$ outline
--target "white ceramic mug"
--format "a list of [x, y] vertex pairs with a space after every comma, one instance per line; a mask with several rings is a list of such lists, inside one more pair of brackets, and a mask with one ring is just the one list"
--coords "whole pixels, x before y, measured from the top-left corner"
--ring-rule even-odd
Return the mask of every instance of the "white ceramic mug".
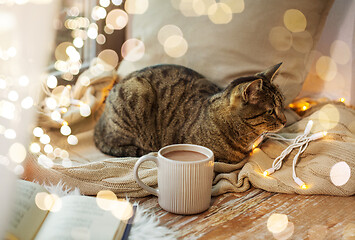
[[[148, 155], [142, 156], [135, 165], [134, 170], [135, 179], [140, 186], [148, 192], [157, 196], [159, 204], [164, 210], [178, 214], [195, 214], [207, 210], [210, 206], [214, 164], [214, 155], [211, 150], [203, 146], [188, 144], [176, 144], [164, 147], [158, 151], [158, 155], [157, 156]], [[142, 182], [138, 175], [138, 168], [144, 161], [154, 161], [158, 167], [158, 188], [156, 189], [150, 187]], [[188, 158], [182, 161], [180, 160], [173, 160], [164, 156], [165, 154], [176, 151], [192, 151], [201, 153], [207, 157], [201, 160], [189, 160]]]

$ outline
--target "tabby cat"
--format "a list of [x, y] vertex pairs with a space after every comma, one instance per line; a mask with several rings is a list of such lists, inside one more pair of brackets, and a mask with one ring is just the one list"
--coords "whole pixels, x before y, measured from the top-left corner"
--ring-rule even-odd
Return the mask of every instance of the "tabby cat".
[[253, 76], [242, 77], [232, 81], [223, 91], [198, 73], [186, 67], [175, 65], [159, 65], [148, 67], [132, 73], [122, 80], [112, 88], [106, 100], [105, 109], [95, 128], [94, 139], [96, 146], [104, 153], [115, 156], [140, 156], [159, 149], [167, 145], [181, 143], [189, 143], [201, 145], [209, 148], [214, 152], [216, 160], [231, 163], [236, 163], [242, 160], [250, 151], [250, 147], [259, 135], [265, 132], [280, 130], [287, 121], [283, 113], [283, 97], [279, 90], [272, 82], [281, 64], [281, 63]]

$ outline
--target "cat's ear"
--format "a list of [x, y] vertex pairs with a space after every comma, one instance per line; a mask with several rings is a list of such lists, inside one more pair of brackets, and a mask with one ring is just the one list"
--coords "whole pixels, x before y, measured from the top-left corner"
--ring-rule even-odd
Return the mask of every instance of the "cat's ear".
[[242, 96], [244, 101], [252, 104], [256, 104], [257, 102], [258, 97], [257, 94], [261, 89], [262, 91], [262, 86], [263, 84], [262, 79], [257, 79], [250, 83], [244, 88]]
[[279, 63], [269, 68], [264, 71], [257, 74], [259, 76], [261, 75], [265, 77], [265, 78], [271, 82], [272, 82], [275, 77], [277, 74], [282, 64], [282, 63], [283, 62]]

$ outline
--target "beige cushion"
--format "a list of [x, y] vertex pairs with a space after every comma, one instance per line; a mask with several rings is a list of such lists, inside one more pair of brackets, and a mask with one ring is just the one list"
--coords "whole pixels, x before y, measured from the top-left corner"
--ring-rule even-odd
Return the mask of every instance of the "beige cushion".
[[[276, 81], [282, 89], [286, 97], [286, 104], [290, 103], [298, 94], [305, 79], [309, 53], [318, 39], [333, 0], [299, 0], [295, 1], [275, 0], [261, 0], [245, 1], [244, 10], [240, 13], [234, 13], [225, 18], [232, 17], [231, 21], [227, 24], [214, 24], [207, 15], [191, 17], [185, 17], [180, 10], [174, 8], [171, 2], [178, 3], [179, 1], [167, 1], [150, 0], [148, 10], [143, 14], [130, 16], [129, 37], [136, 38], [143, 41], [145, 48], [145, 53], [140, 60], [133, 62], [124, 60], [118, 70], [118, 74], [122, 77], [135, 70], [154, 64], [167, 63], [184, 65], [198, 71], [220, 87], [224, 87], [235, 78], [252, 74], [263, 70], [281, 61], [284, 63]], [[187, 52], [183, 56], [176, 58], [167, 55], [162, 44], [158, 41], [157, 36], [160, 29], [166, 24], [173, 24], [180, 28], [188, 46]], [[197, 1], [183, 0], [185, 8]], [[225, 1], [226, 5], [220, 4], [229, 12], [227, 3], [244, 1]], [[296, 11], [285, 13], [288, 9], [298, 9], [302, 14]], [[212, 2], [214, 1], [200, 0], [199, 2]]]

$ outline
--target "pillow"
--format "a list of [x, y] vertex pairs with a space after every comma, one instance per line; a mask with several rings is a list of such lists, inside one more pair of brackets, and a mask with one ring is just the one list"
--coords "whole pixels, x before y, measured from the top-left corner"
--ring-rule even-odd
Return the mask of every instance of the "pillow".
[[[306, 75], [309, 54], [318, 39], [323, 27], [325, 19], [334, 0], [299, 0], [295, 1], [273, 0], [236, 1], [224, 0], [217, 3], [211, 0], [179, 0], [165, 1], [151, 0], [147, 10], [142, 14], [131, 15], [128, 37], [136, 40], [127, 42], [122, 48], [122, 54], [126, 57], [119, 66], [118, 73], [121, 78], [131, 72], [150, 65], [165, 63], [182, 65], [191, 68], [200, 73], [220, 87], [225, 87], [233, 80], [239, 77], [254, 74], [280, 62], [284, 62], [276, 80], [286, 98], [286, 104], [290, 103], [299, 93]], [[169, 28], [161, 29], [166, 25], [175, 25]], [[144, 55], [140, 54], [144, 49]]]

